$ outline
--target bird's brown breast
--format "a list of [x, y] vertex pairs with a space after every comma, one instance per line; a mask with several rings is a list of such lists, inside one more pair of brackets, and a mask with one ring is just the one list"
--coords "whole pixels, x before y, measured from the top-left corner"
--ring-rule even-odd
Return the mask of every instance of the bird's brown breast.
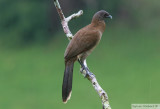
[[99, 25], [92, 23], [89, 25], [79, 30], [75, 35], [68, 45], [65, 52], [64, 56], [66, 60], [71, 59], [69, 58], [77, 57], [79, 54], [79, 56], [83, 54], [86, 54], [84, 55], [88, 56], [99, 42], [101, 38], [103, 31], [104, 33], [105, 26], [102, 21]]

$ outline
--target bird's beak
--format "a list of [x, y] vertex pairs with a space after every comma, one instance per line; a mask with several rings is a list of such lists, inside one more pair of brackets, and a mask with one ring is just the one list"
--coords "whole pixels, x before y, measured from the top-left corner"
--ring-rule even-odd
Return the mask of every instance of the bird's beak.
[[112, 16], [110, 15], [106, 17], [112, 19]]

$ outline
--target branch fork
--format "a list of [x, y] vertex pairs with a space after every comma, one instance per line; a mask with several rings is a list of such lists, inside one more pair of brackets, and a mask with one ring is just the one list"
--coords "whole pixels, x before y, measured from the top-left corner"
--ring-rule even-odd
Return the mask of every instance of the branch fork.
[[[89, 70], [86, 70], [81, 68], [80, 71], [92, 84], [92, 85], [98, 94], [101, 99], [103, 107], [103, 109], [111, 109], [108, 99], [108, 96], [106, 92], [102, 89], [97, 80], [94, 74], [92, 75], [86, 75]], [[68, 22], [75, 18], [76, 18], [80, 17], [83, 13], [83, 11], [81, 10], [78, 12], [73, 14], [66, 18], [65, 17], [58, 1], [59, 0], [54, 0], [54, 3], [56, 8], [61, 20], [61, 22], [64, 32], [69, 40], [71, 40], [73, 37], [73, 35], [70, 30], [68, 24]], [[84, 66], [87, 68], [88, 68], [87, 66], [86, 59], [84, 62]]]

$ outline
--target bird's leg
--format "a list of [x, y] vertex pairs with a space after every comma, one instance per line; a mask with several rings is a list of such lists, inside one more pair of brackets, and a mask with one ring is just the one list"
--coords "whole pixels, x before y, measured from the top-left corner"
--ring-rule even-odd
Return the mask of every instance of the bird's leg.
[[81, 61], [79, 58], [78, 61], [80, 64], [82, 69], [81, 70], [81, 71], [85, 70], [86, 72], [85, 77], [93, 75], [93, 76], [95, 75], [91, 72], [90, 72], [88, 67], [86, 67], [88, 66], [84, 64], [84, 61]]
[[86, 67], [88, 66], [85, 66], [83, 62], [79, 59], [78, 60], [79, 64], [80, 63], [82, 70], [82, 71], [85, 70], [90, 70]]

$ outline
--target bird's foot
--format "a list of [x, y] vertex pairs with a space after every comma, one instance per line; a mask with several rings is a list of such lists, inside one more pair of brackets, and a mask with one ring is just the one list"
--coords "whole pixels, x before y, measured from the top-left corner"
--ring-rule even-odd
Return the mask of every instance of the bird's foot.
[[88, 71], [87, 70], [85, 77], [85, 79], [88, 75], [90, 77], [94, 76], [95, 78], [95, 76], [92, 72]]
[[85, 71], [85, 75], [84, 73], [85, 77], [85, 78], [89, 76], [91, 77], [92, 76], [96, 77], [95, 76], [92, 72], [89, 72], [91, 71], [87, 68], [89, 67], [82, 67], [81, 70], [81, 72]]
[[[80, 72], [84, 74], [85, 78], [88, 76], [90, 77], [94, 76], [95, 78], [95, 75], [91, 72], [90, 72], [88, 67], [84, 65], [85, 64], [78, 59], [79, 64], [80, 62], [81, 67]], [[85, 70], [85, 74], [84, 72]]]

